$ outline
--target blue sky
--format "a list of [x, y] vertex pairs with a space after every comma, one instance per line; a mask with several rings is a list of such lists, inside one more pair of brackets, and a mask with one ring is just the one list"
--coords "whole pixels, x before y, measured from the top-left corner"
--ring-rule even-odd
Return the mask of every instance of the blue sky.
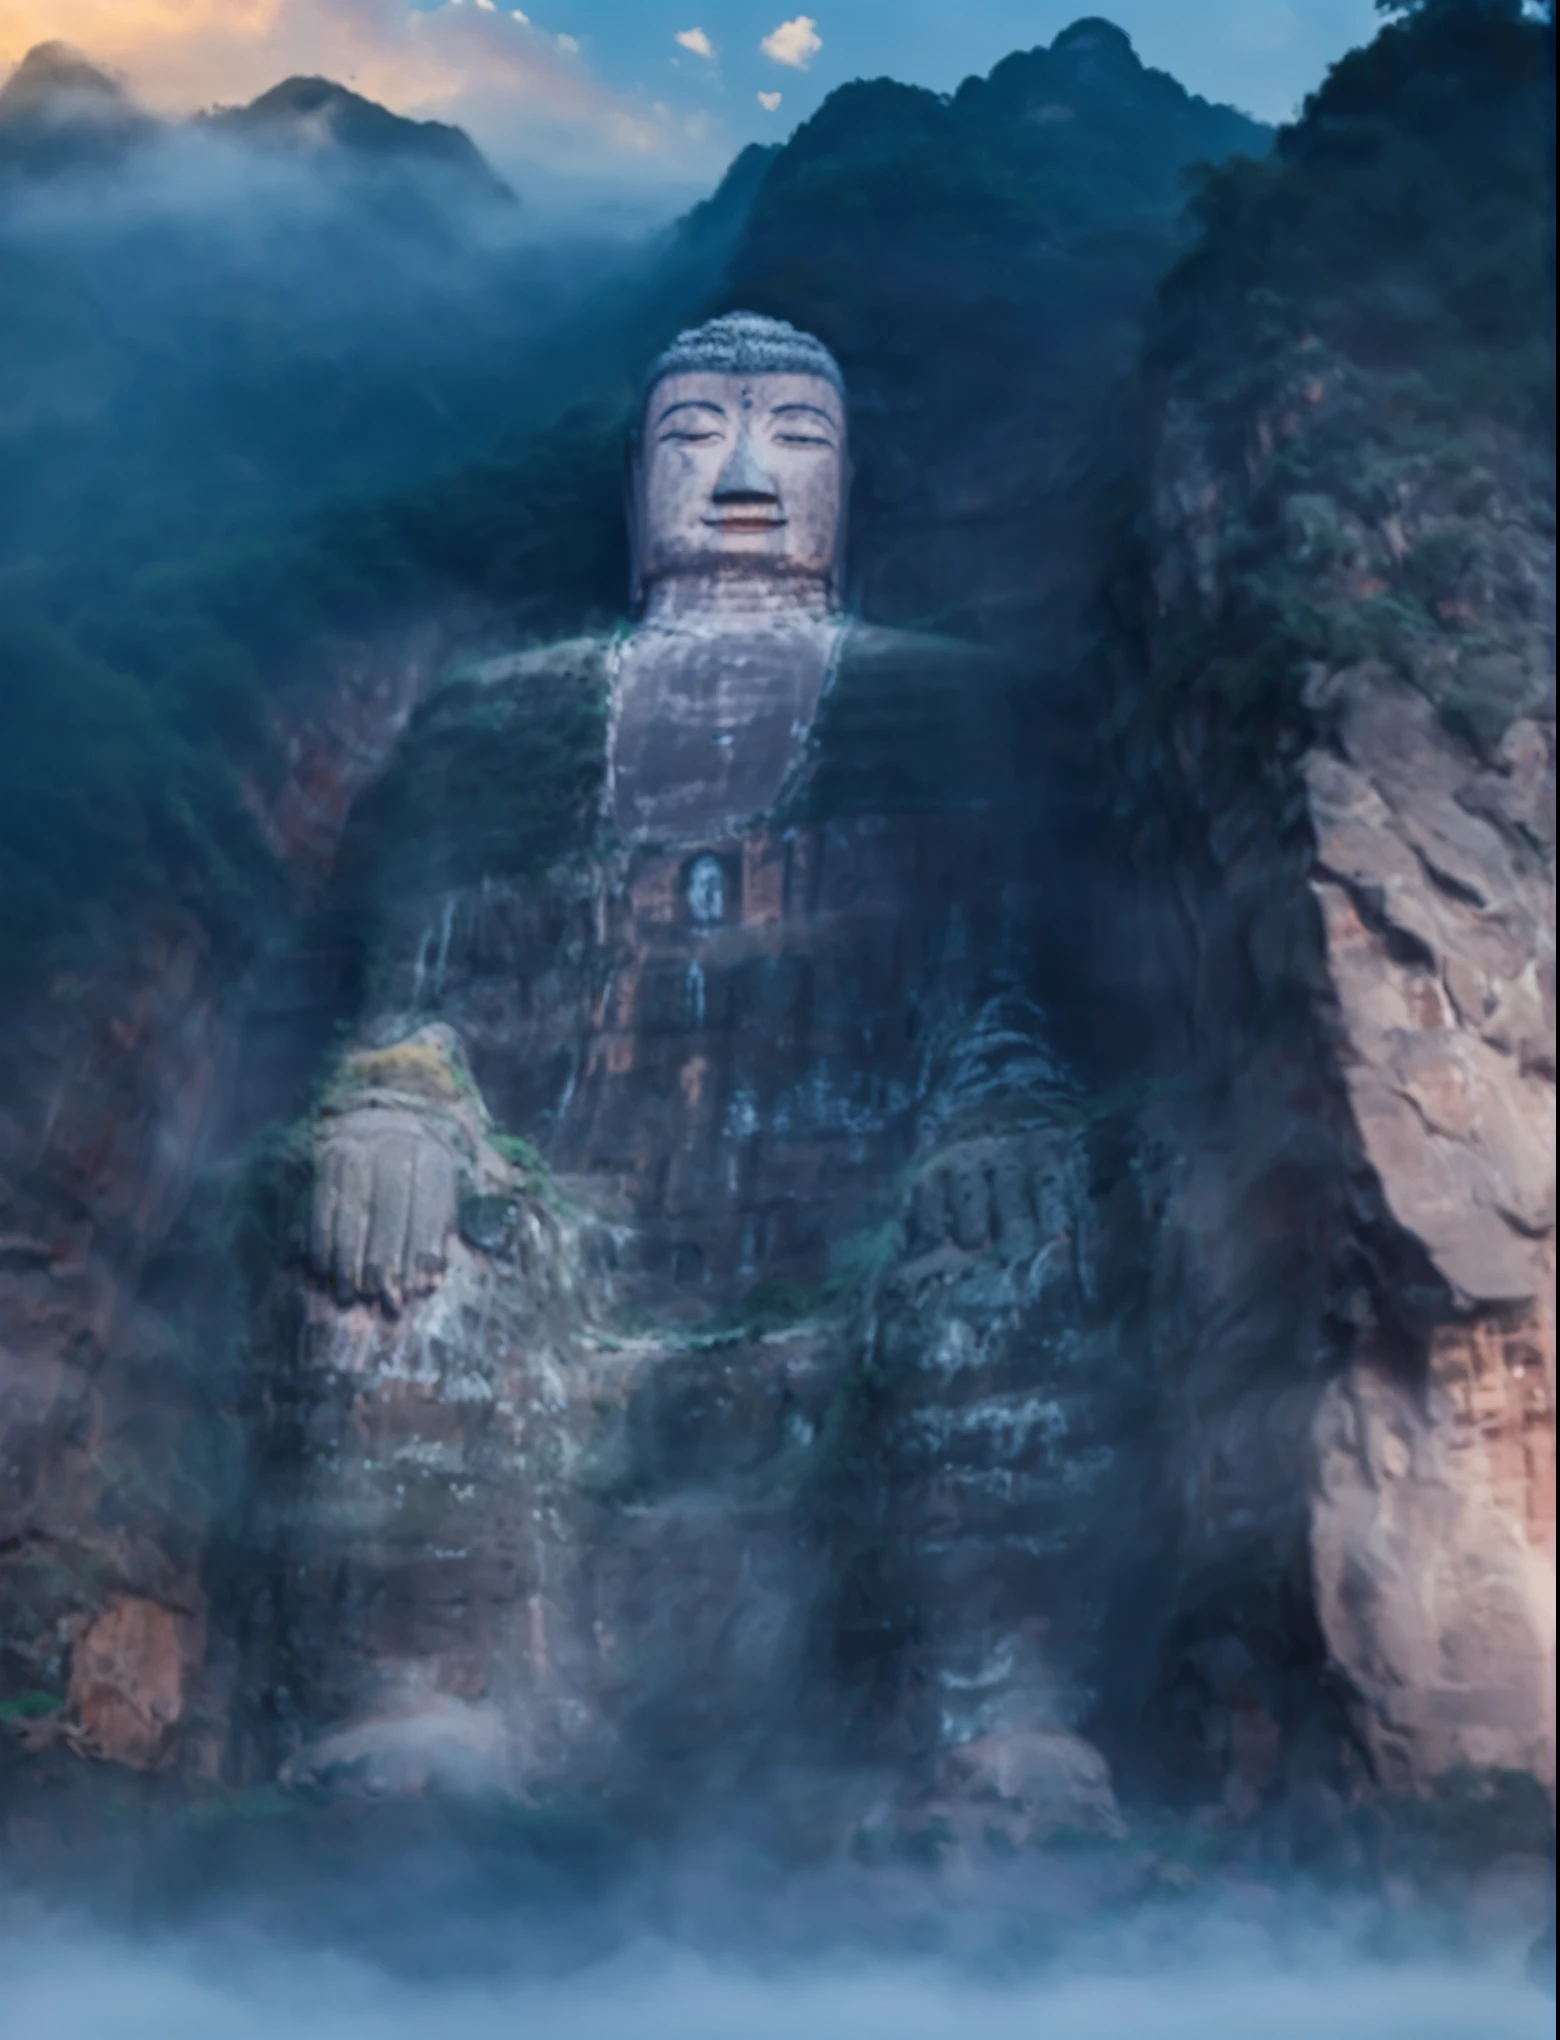
[[[613, 97], [671, 115], [663, 168], [674, 174], [707, 167], [745, 141], [781, 139], [837, 85], [854, 77], [886, 75], [945, 91], [1014, 50], [1048, 42], [1069, 23], [1096, 10], [1126, 29], [1144, 62], [1170, 71], [1192, 90], [1276, 122], [1291, 117], [1337, 56], [1373, 35], [1381, 20], [1371, 0], [1115, 0], [1092, 8], [1086, 0], [800, 0], [588, 0], [528, 0], [526, 28], [559, 41]], [[428, 15], [463, 7], [515, 20], [510, 0], [407, 0]], [[481, 138], [502, 159], [507, 141], [489, 130]]]
[[[617, 100], [659, 109], [668, 137], [660, 167], [672, 176], [703, 175], [745, 141], [781, 139], [837, 85], [854, 77], [885, 75], [947, 91], [973, 72], [983, 73], [1011, 51], [1045, 43], [1081, 15], [1098, 11], [1127, 30], [1144, 62], [1170, 71], [1192, 90], [1276, 122], [1291, 117], [1337, 56], [1374, 33], [1380, 21], [1372, 0], [1110, 0], [1102, 6], [1081, 0], [788, 0], [529, 0], [527, 27], [578, 46], [577, 59]], [[407, 0], [426, 13], [447, 13], [452, 5], [514, 18], [511, 0]], [[502, 159], [511, 147], [480, 114], [471, 121], [492, 153]], [[657, 166], [646, 161], [636, 174], [653, 176]]]
[[1192, 90], [1274, 121], [1288, 117], [1340, 53], [1375, 32], [1373, 0], [1104, 0], [883, 0], [0, 0], [0, 72], [34, 41], [60, 37], [117, 68], [148, 104], [170, 110], [246, 100], [291, 73], [328, 74], [405, 113], [460, 122], [523, 187], [525, 166], [638, 194], [707, 188], [743, 142], [782, 138], [836, 86], [854, 77], [886, 75], [945, 91], [1014, 50], [1049, 42], [1069, 22], [1097, 10], [1127, 30], [1145, 62], [1170, 71]]
[[[709, 110], [744, 138], [770, 133], [808, 115], [832, 87], [852, 77], [886, 75], [946, 91], [972, 72], [984, 72], [1009, 51], [1044, 43], [1083, 14], [1098, 12], [1127, 30], [1144, 61], [1173, 72], [1188, 88], [1274, 121], [1288, 118], [1338, 54], [1371, 36], [1379, 22], [1372, 0], [1117, 0], [1093, 6], [1081, 0], [807, 0], [798, 8], [764, 0], [530, 0], [534, 23], [577, 37], [596, 75], [623, 92], [645, 91], [689, 110]], [[809, 20], [819, 46], [803, 67], [764, 55], [760, 45], [781, 23]], [[676, 44], [676, 35], [701, 30], [714, 51], [713, 58]], [[783, 95], [772, 115], [757, 103], [760, 91]], [[801, 55], [809, 41], [805, 34], [780, 45]], [[416, 0], [429, 11], [444, 0]]]

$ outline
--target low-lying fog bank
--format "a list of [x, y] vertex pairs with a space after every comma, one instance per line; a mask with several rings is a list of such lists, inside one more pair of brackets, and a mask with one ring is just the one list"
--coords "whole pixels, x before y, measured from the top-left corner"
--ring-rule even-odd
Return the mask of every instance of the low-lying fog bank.
[[536, 2032], [554, 2040], [796, 2040], [866, 2040], [880, 2034], [899, 2040], [1118, 2039], [1182, 2040], [1519, 2040], [1551, 2030], [1551, 2005], [1514, 1958], [1453, 1967], [1427, 1959], [1366, 1964], [1323, 1942], [1279, 1951], [1270, 1939], [1206, 1922], [1148, 1966], [1125, 1950], [1081, 1947], [1040, 1980], [992, 1982], [916, 1965], [830, 1963], [762, 1971], [657, 1947], [640, 1948], [562, 1980], [405, 1981], [339, 1957], [309, 1954], [236, 1929], [191, 1940], [120, 1941], [55, 1924], [14, 1920], [0, 1943], [0, 1995], [7, 2030], [65, 2040], [277, 2040], [411, 2040], [456, 2033], [469, 2040]]

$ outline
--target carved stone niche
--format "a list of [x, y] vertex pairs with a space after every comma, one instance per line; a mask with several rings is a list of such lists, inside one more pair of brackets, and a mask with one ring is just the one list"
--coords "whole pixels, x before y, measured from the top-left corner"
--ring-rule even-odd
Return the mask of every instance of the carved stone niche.
[[680, 892], [689, 927], [697, 934], [740, 922], [742, 875], [740, 858], [732, 855], [720, 855], [705, 849], [686, 860], [681, 873]]

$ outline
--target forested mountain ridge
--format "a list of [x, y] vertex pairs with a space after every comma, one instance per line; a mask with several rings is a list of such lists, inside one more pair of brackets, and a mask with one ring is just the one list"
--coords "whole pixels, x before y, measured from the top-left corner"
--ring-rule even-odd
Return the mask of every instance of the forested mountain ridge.
[[1047, 47], [1011, 57], [945, 99], [886, 80], [844, 86], [793, 137], [764, 180], [723, 282], [721, 301], [779, 313], [828, 339], [855, 390], [860, 483], [855, 508], [861, 603], [871, 615], [972, 620], [1009, 632], [1046, 605], [1048, 574], [1067, 580], [1067, 525], [1057, 481], [1113, 378], [1128, 371], [1153, 285], [1174, 257], [1189, 165], [1266, 152], [1272, 131], [1228, 108], [1211, 106], [1139, 60], [1125, 35], [1107, 21], [1082, 19]]
[[474, 143], [461, 129], [438, 121], [410, 121], [332, 81], [316, 77], [294, 77], [275, 86], [245, 106], [217, 110], [203, 117], [213, 130], [264, 142], [274, 147], [309, 153], [330, 150], [366, 161], [395, 162], [445, 170], [459, 178], [472, 192], [503, 202], [514, 197], [508, 186], [495, 175]]
[[111, 151], [122, 163], [129, 151], [176, 137], [186, 127], [267, 142], [275, 148], [315, 154], [334, 153], [366, 163], [450, 171], [468, 187], [468, 196], [482, 194], [503, 202], [513, 196], [464, 131], [441, 122], [409, 120], [331, 80], [312, 77], [290, 77], [245, 105], [213, 108], [188, 122], [161, 120], [140, 109], [127, 85], [64, 42], [35, 45], [0, 88], [0, 167], [14, 175], [59, 177], [94, 172]]
[[68, 45], [56, 42], [38, 45], [26, 55], [0, 89], [0, 174], [35, 176], [101, 168], [155, 135], [158, 125], [136, 106], [123, 86]]

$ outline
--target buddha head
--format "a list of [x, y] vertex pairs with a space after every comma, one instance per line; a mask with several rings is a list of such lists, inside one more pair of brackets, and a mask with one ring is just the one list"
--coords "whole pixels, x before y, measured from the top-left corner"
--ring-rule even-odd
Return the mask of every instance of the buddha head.
[[738, 311], [682, 333], [650, 368], [640, 429], [633, 450], [630, 507], [635, 602], [654, 612], [685, 599], [825, 612], [838, 602], [848, 469], [843, 378], [824, 344], [782, 321]]

